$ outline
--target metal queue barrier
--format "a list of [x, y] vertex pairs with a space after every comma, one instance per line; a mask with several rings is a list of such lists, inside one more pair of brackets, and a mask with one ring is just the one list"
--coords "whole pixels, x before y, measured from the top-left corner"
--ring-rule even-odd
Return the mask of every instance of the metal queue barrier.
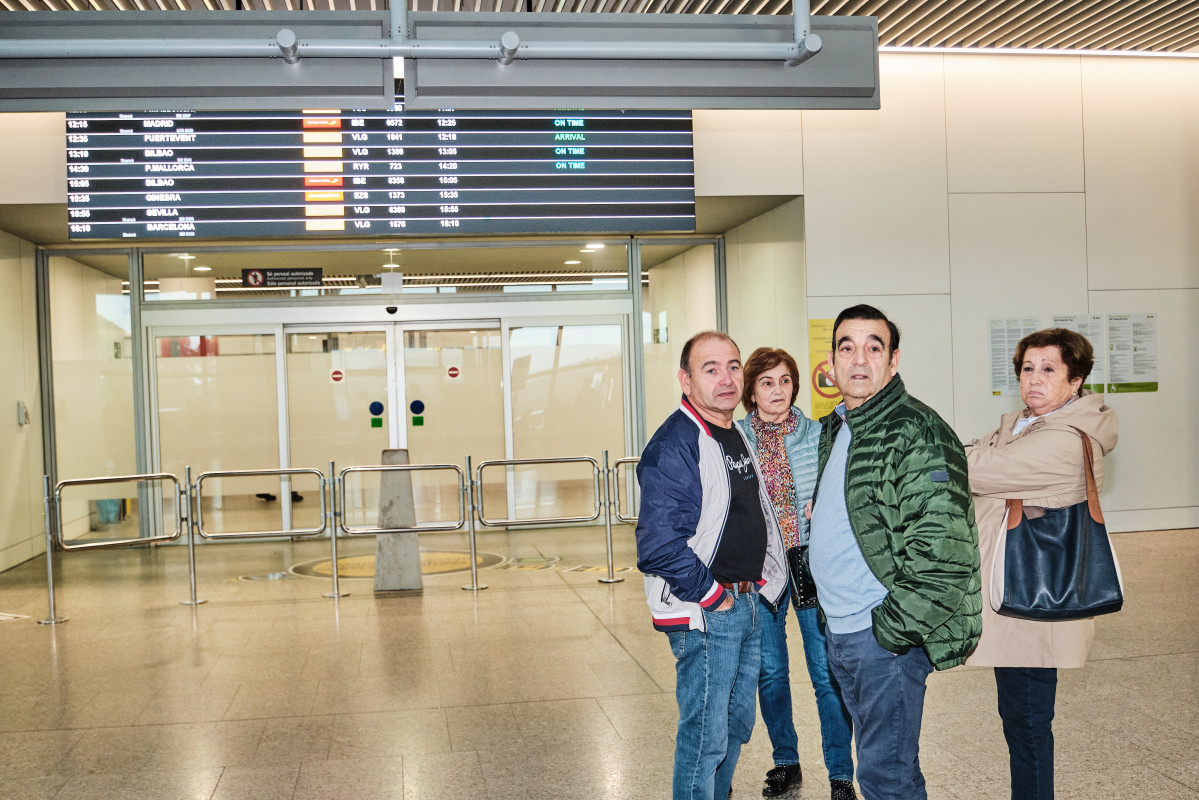
[[639, 464], [640, 457], [627, 457], [616, 460], [613, 464], [611, 472], [615, 479], [615, 491], [613, 500], [615, 507], [615, 516], [618, 521], [628, 524], [637, 524], [638, 518], [636, 515], [629, 517], [624, 516], [621, 512], [622, 505], [621, 501], [619, 473], [622, 466]]
[[[622, 514], [619, 472], [622, 466], [638, 463], [639, 458], [621, 458], [609, 465], [608, 450], [604, 450], [601, 464], [591, 457], [494, 460], [482, 462], [473, 473], [471, 456], [466, 456], [466, 470], [454, 464], [352, 466], [335, 473], [333, 461], [329, 465], [329, 478], [318, 468], [210, 471], [200, 474], [193, 484], [189, 466], [182, 485], [175, 474], [159, 473], [62, 480], [51, 490], [49, 476], [44, 476], [44, 498], [49, 616], [41, 624], [65, 622], [66, 618], [56, 618], [52, 555], [55, 543], [63, 551], [106, 549], [178, 541], [186, 525], [191, 599], [183, 603], [195, 606], [207, 601], [196, 599], [195, 533], [208, 540], [268, 538], [312, 538], [331, 531], [333, 590], [326, 598], [346, 596], [338, 591], [337, 531], [353, 537], [401, 533], [450, 532], [467, 526], [471, 566], [471, 583], [461, 588], [474, 591], [489, 588], [478, 583], [476, 520], [485, 527], [508, 527], [594, 521], [604, 514], [608, 573], [601, 583], [616, 583], [624, 580], [613, 575], [612, 516], [622, 523], [635, 524], [638, 518]], [[70, 486], [171, 480], [175, 485], [175, 531], [155, 536], [72, 543], [65, 539], [61, 525], [62, 489]], [[220, 478], [305, 475], [317, 476], [320, 486], [320, 526], [261, 531], [218, 532], [205, 530], [202, 507], [204, 482]], [[350, 473], [448, 471], [458, 475], [459, 519], [398, 528], [347, 525], [342, 515], [346, 476]], [[519, 518], [488, 518], [485, 513], [481, 491], [483, 471], [487, 468], [588, 462], [592, 466], [593, 488], [593, 512], [587, 515]]]
[[[610, 508], [610, 474], [608, 468], [608, 453], [605, 449], [603, 456], [602, 480], [600, 463], [589, 457], [578, 457], [494, 460], [482, 462], [477, 469], [478, 501], [478, 517], [481, 524], [490, 527], [505, 527], [593, 521], [599, 518], [601, 510], [606, 511]], [[589, 515], [492, 519], [487, 517], [484, 510], [481, 489], [484, 469], [497, 466], [510, 467], [569, 463], [588, 463], [592, 465], [593, 488], [593, 512]], [[598, 580], [605, 583], [620, 583], [624, 578], [615, 578], [614, 572], [610, 514], [605, 513], [606, 544], [608, 576]], [[474, 551], [472, 530], [472, 563]], [[601, 497], [601, 479], [603, 488]]]
[[[349, 536], [366, 536], [404, 533], [445, 532], [459, 530], [467, 521], [466, 510], [470, 502], [463, 469], [456, 464], [431, 464], [427, 465], [392, 465], [356, 466], [344, 468], [335, 478], [333, 495], [336, 509], [344, 509], [345, 477], [353, 473], [369, 473], [454, 471], [457, 476], [459, 503], [459, 515], [457, 520], [424, 524], [417, 524], [412, 527], [401, 527], [385, 528], [377, 526], [352, 526], [347, 524], [341, 514], [335, 515], [339, 529]], [[474, 551], [473, 513], [471, 517], [471, 558], [472, 582], [476, 582], [477, 570]], [[338, 570], [337, 559], [334, 554], [333, 565], [334, 584], [336, 592]]]
[[[263, 538], [299, 538], [316, 537], [330, 529], [332, 510], [326, 496], [329, 482], [321, 470], [313, 468], [286, 468], [278, 469], [211, 471], [200, 474], [192, 485], [195, 505], [195, 523], [189, 532], [189, 569], [192, 585], [191, 605], [200, 604], [195, 595], [194, 533], [208, 540]], [[307, 528], [292, 528], [284, 530], [219, 532], [205, 531], [203, 516], [203, 484], [207, 479], [306, 475], [316, 475], [320, 489], [320, 526]], [[333, 565], [337, 564], [336, 535], [332, 539]], [[333, 594], [328, 596], [338, 596], [337, 575], [334, 571], [333, 584]], [[190, 483], [190, 466], [186, 471]]]
[[[48, 475], [43, 477], [46, 542], [47, 576], [49, 602], [49, 611], [47, 619], [39, 620], [40, 624], [56, 624], [68, 620], [56, 616], [52, 553], [54, 542], [64, 551], [127, 547], [149, 543], [177, 540], [182, 532], [190, 495], [187, 487], [180, 487], [178, 479], [175, 475], [167, 473], [154, 473], [65, 480], [58, 482], [51, 493]], [[72, 486], [158, 481], [168, 480], [174, 483], [176, 499], [175, 506], [176, 527], [173, 533], [150, 537], [138, 537], [86, 542], [70, 542], [65, 539], [62, 524], [62, 489]]]

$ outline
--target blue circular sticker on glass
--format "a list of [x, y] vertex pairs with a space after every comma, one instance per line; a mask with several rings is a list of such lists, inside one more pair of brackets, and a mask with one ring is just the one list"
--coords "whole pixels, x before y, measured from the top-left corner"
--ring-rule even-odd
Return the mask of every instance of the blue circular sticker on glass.
[[382, 402], [375, 401], [370, 404], [369, 409], [370, 413], [375, 416], [378, 416], [382, 414], [384, 410], [384, 406]]
[[422, 401], [418, 400], [414, 400], [410, 405], [411, 413], [415, 414], [419, 414], [423, 413], [425, 409], [425, 405]]

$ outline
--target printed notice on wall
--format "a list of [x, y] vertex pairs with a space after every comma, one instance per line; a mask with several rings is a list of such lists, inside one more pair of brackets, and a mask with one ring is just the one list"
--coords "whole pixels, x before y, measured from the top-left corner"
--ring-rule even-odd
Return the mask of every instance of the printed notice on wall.
[[828, 358], [833, 332], [834, 319], [809, 319], [809, 362], [812, 366], [810, 381], [811, 403], [811, 418], [817, 420], [833, 411], [842, 399], [840, 392], [834, 383]]
[[1025, 336], [1034, 332], [1040, 328], [1040, 317], [1023, 316], [1024, 317], [992, 318], [989, 323], [991, 382], [991, 396], [1019, 396], [1019, 384], [1012, 362], [1018, 342]]
[[1106, 319], [1108, 374], [1106, 380], [1107, 393], [1158, 392], [1157, 327], [1157, 314], [1131, 313], [1127, 314], [1107, 314]]
[[1071, 330], [1084, 335], [1093, 346], [1095, 359], [1094, 365], [1083, 386], [1097, 393], [1104, 393], [1107, 370], [1107, 355], [1106, 330], [1103, 314], [1079, 314], [1077, 315], [1053, 315], [1052, 326]]

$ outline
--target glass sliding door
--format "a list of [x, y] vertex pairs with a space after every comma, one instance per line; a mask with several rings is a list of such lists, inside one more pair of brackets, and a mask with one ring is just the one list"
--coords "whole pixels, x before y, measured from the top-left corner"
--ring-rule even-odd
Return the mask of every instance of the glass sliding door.
[[[485, 324], [467, 328], [404, 329], [402, 363], [405, 434], [411, 463], [452, 463], [465, 467], [465, 456], [471, 455], [474, 467], [486, 460], [504, 460], [506, 451], [501, 330]], [[458, 497], [445, 471], [414, 475], [413, 486], [419, 522], [454, 519], [458, 512]], [[507, 511], [506, 488], [502, 469], [484, 471], [483, 500], [488, 516], [499, 517]]]
[[330, 460], [341, 466], [378, 463], [382, 450], [390, 446], [389, 402], [388, 395], [389, 375], [387, 335], [383, 330], [329, 332], [293, 332], [289, 329], [286, 336], [287, 350], [286, 365], [288, 397], [288, 422], [291, 466], [327, 469]]
[[[391, 446], [389, 375], [393, 373], [388, 359], [387, 330], [297, 331], [289, 328], [286, 333], [287, 413], [291, 466], [327, 470], [331, 460], [336, 471], [348, 466], [379, 464], [384, 450]], [[378, 480], [369, 480], [346, 493], [344, 514], [351, 525], [373, 524], [379, 502]]]

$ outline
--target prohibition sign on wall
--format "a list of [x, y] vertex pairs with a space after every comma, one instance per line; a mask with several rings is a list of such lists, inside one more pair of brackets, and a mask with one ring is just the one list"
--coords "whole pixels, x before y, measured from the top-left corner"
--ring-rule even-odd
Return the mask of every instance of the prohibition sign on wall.
[[813, 371], [811, 379], [813, 389], [819, 396], [830, 399], [834, 399], [840, 397], [840, 391], [836, 386], [830, 371], [830, 366], [827, 359], [820, 362]]

